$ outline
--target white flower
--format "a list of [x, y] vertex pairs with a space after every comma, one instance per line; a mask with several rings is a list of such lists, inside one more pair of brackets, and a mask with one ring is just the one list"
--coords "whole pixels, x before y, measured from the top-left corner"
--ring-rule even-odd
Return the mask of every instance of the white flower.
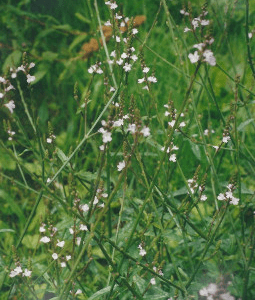
[[89, 211], [89, 207], [88, 204], [83, 204], [85, 205], [81, 205], [80, 208], [81, 210], [85, 212]]
[[111, 52], [110, 56], [115, 57], [116, 57], [116, 50], [115, 50]]
[[35, 76], [31, 76], [30, 74], [27, 74], [27, 83], [30, 83], [34, 81], [35, 80]]
[[5, 78], [1, 77], [0, 76], [0, 81], [1, 83], [5, 83], [6, 82]]
[[236, 299], [232, 296], [231, 296], [229, 292], [225, 293], [220, 295], [220, 296], [222, 300], [234, 300]]
[[132, 64], [125, 63], [125, 66], [124, 64], [123, 69], [127, 72], [129, 72], [130, 71], [132, 66], [130, 65]]
[[142, 131], [141, 129], [141, 133], [142, 133], [144, 137], [146, 137], [150, 136], [150, 131], [149, 127], [143, 127]]
[[122, 65], [123, 63], [123, 59], [120, 58], [120, 59], [115, 62], [119, 65]]
[[110, 92], [114, 92], [115, 90], [115, 88], [114, 87], [110, 87]]
[[206, 287], [202, 288], [199, 292], [200, 295], [203, 296], [208, 296], [208, 292]]
[[121, 40], [119, 36], [116, 36], [116, 42], [118, 42], [118, 44]]
[[36, 63], [32, 62], [30, 63], [28, 68], [30, 69], [34, 67], [36, 65], [34, 64]]
[[199, 18], [195, 18], [192, 20], [192, 24], [194, 29], [198, 27], [199, 27], [199, 23], [200, 19]]
[[7, 103], [3, 105], [8, 108], [11, 113], [13, 113], [13, 109], [15, 108], [15, 105], [13, 100], [11, 100]]
[[249, 40], [250, 39], [251, 39], [253, 35], [253, 33], [252, 32], [248, 33]]
[[195, 51], [193, 55], [191, 52], [188, 56], [191, 62], [191, 63], [195, 63], [198, 62], [199, 58], [198, 51]]
[[52, 139], [51, 138], [47, 138], [46, 141], [46, 142], [50, 144], [51, 142], [52, 144]]
[[4, 97], [4, 94], [0, 92], [0, 99]]
[[208, 65], [215, 66], [216, 64], [216, 60], [214, 56], [212, 51], [207, 49], [207, 50], [204, 51], [203, 55], [205, 58], [204, 60], [210, 64]]
[[150, 69], [151, 68], [146, 67], [143, 69], [143, 73], [148, 73]]
[[230, 138], [229, 136], [224, 136], [222, 140], [223, 143], [229, 143], [227, 142], [231, 139]]
[[187, 31], [191, 31], [191, 29], [187, 27], [184, 28], [184, 33], [189, 32]]
[[165, 110], [165, 114], [164, 112], [165, 116], [169, 116], [170, 114], [170, 112], [166, 111]]
[[147, 252], [142, 248], [141, 244], [139, 244], [138, 248], [140, 249], [139, 254], [139, 255], [144, 256], [145, 256]]
[[22, 275], [24, 277], [25, 276], [26, 277], [30, 277], [32, 273], [33, 272], [27, 269], [25, 269]]
[[22, 270], [20, 266], [17, 267], [13, 270], [11, 271], [9, 275], [10, 277], [14, 277], [20, 274], [21, 272], [22, 274]]
[[204, 26], [209, 25], [210, 21], [208, 20], [201, 20], [201, 25]]
[[79, 227], [81, 231], [88, 231], [88, 229], [86, 225], [82, 224], [81, 223]]
[[179, 127], [185, 127], [186, 125], [186, 123], [185, 122], [181, 122], [179, 125]]
[[11, 75], [11, 79], [12, 77], [13, 79], [17, 77], [17, 73], [12, 73]]
[[108, 132], [106, 130], [103, 134], [103, 143], [106, 143], [111, 141], [112, 140], [111, 133], [112, 132]]
[[77, 237], [76, 240], [76, 244], [79, 246], [81, 242], [81, 237]]
[[71, 255], [67, 255], [66, 258], [67, 262], [68, 261], [71, 259]]
[[39, 233], [40, 231], [41, 233], [46, 231], [45, 226], [46, 225], [42, 225], [39, 229]]
[[95, 196], [93, 201], [93, 205], [94, 205], [98, 204], [99, 200], [98, 200], [97, 196]]
[[65, 262], [61, 262], [60, 264], [62, 268], [66, 267], [66, 263]]
[[117, 14], [116, 12], [115, 17], [115, 19], [119, 20], [122, 19], [122, 16]]
[[124, 159], [123, 161], [118, 163], [117, 168], [119, 172], [123, 170], [124, 169], [126, 165]]
[[168, 124], [170, 127], [174, 127], [175, 123], [175, 120], [170, 121], [172, 122], [168, 122]]
[[97, 74], [102, 74], [103, 72], [103, 70], [102, 69], [98, 67], [96, 71]]
[[50, 242], [50, 238], [46, 236], [45, 236], [41, 238], [40, 241], [41, 242], [46, 243]]
[[129, 56], [125, 53], [122, 53], [121, 56], [122, 59], [124, 59], [128, 57]]
[[204, 43], [201, 43], [193, 45], [193, 48], [195, 48], [201, 51], [202, 51], [202, 50], [205, 45]]
[[239, 199], [232, 196], [231, 201], [229, 203], [234, 205], [238, 205], [239, 201]]
[[176, 154], [172, 154], [169, 159], [169, 161], [176, 162]]
[[104, 151], [105, 147], [104, 143], [103, 145], [99, 146], [99, 149], [102, 151]]
[[65, 244], [65, 241], [61, 241], [60, 243], [58, 240], [58, 243], [56, 245], [59, 247], [63, 248]]
[[155, 278], [152, 278], [150, 281], [151, 284], [154, 285], [156, 284], [156, 282]]
[[148, 85], [146, 85], [141, 89], [149, 90], [149, 89]]
[[13, 85], [10, 84], [5, 90], [7, 92], [13, 89], [15, 89]]
[[131, 58], [134, 62], [135, 61], [138, 59], [137, 54], [136, 56], [135, 54], [131, 56]]
[[216, 284], [212, 283], [210, 283], [207, 288], [208, 293], [212, 295], [216, 294], [216, 293], [218, 289]]
[[226, 199], [223, 193], [220, 193], [217, 198], [217, 199], [221, 201]]
[[52, 256], [53, 259], [56, 260], [58, 259], [58, 254], [57, 253], [53, 253]]
[[150, 82], [156, 83], [157, 82], [157, 78], [154, 76], [149, 76], [148, 79], [149, 83]]
[[128, 127], [127, 131], [130, 131], [131, 133], [135, 133], [136, 129], [136, 124], [129, 124]]
[[132, 34], [134, 34], [134, 35], [138, 33], [138, 30], [135, 28], [132, 29]]
[[207, 200], [207, 196], [206, 195], [202, 195], [200, 199], [202, 201], [206, 201]]
[[82, 294], [82, 290], [80, 289], [78, 289], [75, 294], [75, 295]]
[[124, 124], [123, 119], [118, 119], [120, 120], [114, 121], [113, 126], [114, 127], [119, 127], [123, 125]]
[[20, 71], [26, 72], [25, 71], [25, 67], [22, 65], [17, 68], [17, 72]]
[[143, 83], [145, 80], [145, 78], [140, 78], [142, 79], [138, 79], [138, 83]]

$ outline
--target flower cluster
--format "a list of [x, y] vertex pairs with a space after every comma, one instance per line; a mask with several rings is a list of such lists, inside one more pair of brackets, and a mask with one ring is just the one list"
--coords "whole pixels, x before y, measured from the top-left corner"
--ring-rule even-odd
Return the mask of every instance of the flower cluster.
[[[223, 287], [218, 286], [214, 283], [210, 283], [209, 285], [199, 290], [199, 295], [203, 297], [207, 297], [204, 299], [209, 300], [214, 300], [218, 299], [223, 300], [235, 300], [235, 299], [230, 293], [226, 291], [226, 288], [222, 286]], [[231, 282], [227, 283], [230, 284], [231, 284]]]
[[[198, 61], [202, 61], [207, 63], [212, 66], [216, 66], [216, 60], [213, 53], [210, 49], [208, 49], [210, 45], [214, 42], [213, 38], [210, 37], [205, 39], [203, 42], [199, 43], [193, 45], [193, 48], [198, 49], [193, 53], [189, 53], [188, 57], [189, 57], [191, 63], [197, 63]], [[201, 14], [197, 17], [191, 19], [190, 13], [185, 11], [185, 9], [183, 9], [179, 12], [185, 16], [189, 16], [190, 24], [191, 28], [187, 27], [183, 28], [185, 33], [190, 31], [194, 33], [195, 35], [195, 31], [200, 27], [208, 26], [211, 22], [205, 18], [208, 13], [206, 10], [203, 10]]]
[[32, 271], [27, 269], [26, 267], [23, 271], [20, 265], [18, 266], [10, 272], [9, 277], [11, 277], [12, 278], [17, 276], [20, 275], [27, 277], [31, 277]]
[[[169, 146], [166, 150], [167, 153], [171, 153], [171, 151], [179, 150], [179, 148], [172, 143], [170, 148]], [[176, 160], [177, 158], [175, 153], [172, 153], [169, 157], [169, 161], [176, 162]], [[162, 146], [161, 151], [165, 151], [165, 147], [163, 147]]]
[[228, 183], [227, 188], [229, 190], [224, 193], [220, 193], [217, 198], [218, 200], [223, 201], [228, 201], [229, 199], [229, 203], [234, 205], [238, 205], [239, 201], [239, 199], [233, 196], [233, 192], [235, 188], [234, 184], [229, 184]]

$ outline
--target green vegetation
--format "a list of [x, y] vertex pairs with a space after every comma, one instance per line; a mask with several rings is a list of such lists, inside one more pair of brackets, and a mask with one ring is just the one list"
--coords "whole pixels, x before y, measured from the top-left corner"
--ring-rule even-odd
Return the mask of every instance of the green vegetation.
[[[58, 299], [103, 300], [156, 299], [208, 299], [255, 299], [255, 265], [254, 178], [255, 172], [254, 141], [255, 119], [255, 72], [253, 59], [255, 32], [255, 3], [251, 1], [201, 1], [153, 0], [104, 2], [100, 0], [71, 1], [63, 0], [55, 1], [9, 0], [0, 5], [0, 69], [0, 205], [0, 300], [11, 299]], [[83, 49], [92, 44], [99, 49], [86, 54]]]

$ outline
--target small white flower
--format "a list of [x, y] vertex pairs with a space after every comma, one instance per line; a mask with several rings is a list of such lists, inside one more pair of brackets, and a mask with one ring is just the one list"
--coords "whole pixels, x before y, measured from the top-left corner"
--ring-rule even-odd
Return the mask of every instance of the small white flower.
[[4, 97], [4, 94], [0, 92], [0, 99]]
[[46, 243], [50, 242], [50, 238], [46, 236], [45, 236], [41, 238], [40, 241], [41, 242]]
[[140, 78], [142, 79], [138, 79], [138, 83], [143, 83], [145, 80], [145, 78]]
[[79, 227], [81, 231], [88, 231], [88, 229], [86, 225], [82, 224], [81, 223]]
[[131, 133], [135, 133], [136, 129], [136, 124], [129, 124], [128, 127], [127, 131], [130, 131]]
[[165, 110], [165, 114], [164, 112], [165, 116], [169, 116], [170, 114], [170, 112], [166, 111]]
[[149, 76], [148, 79], [149, 83], [150, 82], [156, 83], [157, 82], [157, 78], [154, 76]]
[[115, 88], [114, 87], [110, 87], [110, 92], [114, 92], [115, 90]]
[[138, 33], [138, 30], [135, 28], [132, 29], [132, 34], [134, 34], [134, 35]]
[[24, 278], [24, 276], [27, 277], [31, 277], [32, 271], [27, 269], [25, 269], [22, 275]]
[[119, 172], [123, 170], [124, 169], [126, 165], [124, 159], [123, 161], [118, 163], [117, 168], [117, 169]]
[[237, 205], [238, 205], [239, 201], [239, 199], [235, 197], [232, 197], [230, 203], [230, 204]]
[[116, 12], [115, 17], [115, 19], [119, 20], [122, 19], [122, 16], [117, 14]]
[[72, 236], [74, 233], [74, 232], [73, 228], [69, 228], [69, 231]]
[[186, 123], [185, 122], [181, 122], [179, 125], [179, 127], [185, 127], [186, 125]]
[[143, 73], [148, 73], [150, 69], [151, 68], [145, 67], [143, 69]]
[[124, 64], [123, 69], [127, 72], [129, 72], [130, 71], [132, 66], [130, 65], [132, 64], [125, 63], [125, 66]]
[[192, 21], [193, 28], [196, 29], [198, 26], [199, 28], [199, 23], [200, 19], [198, 18], [194, 18]]
[[60, 264], [62, 268], [66, 267], [66, 262], [61, 262]]
[[3, 105], [8, 108], [11, 113], [13, 113], [13, 111], [15, 107], [14, 101], [12, 100], [11, 100], [7, 103]]
[[199, 292], [200, 295], [203, 296], [208, 296], [209, 295], [206, 287], [202, 288]]
[[79, 246], [81, 242], [81, 237], [77, 237], [76, 240], [76, 244]]
[[5, 90], [7, 92], [13, 89], [15, 89], [13, 85], [10, 84]]
[[198, 62], [199, 58], [198, 51], [195, 51], [193, 55], [191, 52], [188, 56], [191, 62], [191, 63], [195, 63]]
[[63, 248], [65, 244], [65, 241], [60, 241], [62, 242], [58, 242], [56, 245], [59, 247]]
[[31, 76], [30, 74], [27, 74], [27, 83], [31, 83], [31, 82], [35, 81], [35, 76]]
[[212, 51], [207, 49], [207, 50], [204, 51], [203, 56], [206, 58], [204, 59], [207, 63], [208, 62], [209, 65], [214, 66], [216, 65], [216, 60], [214, 56]]
[[40, 232], [42, 233], [46, 231], [45, 226], [46, 225], [42, 225], [39, 229], [39, 233]]
[[82, 290], [80, 289], [78, 289], [75, 294], [75, 295], [82, 294]]
[[5, 83], [6, 82], [5, 78], [1, 77], [0, 76], [0, 81], [1, 83]]
[[206, 195], [202, 195], [200, 199], [202, 201], [206, 201], [207, 200], [207, 196]]
[[147, 252], [142, 248], [141, 244], [139, 244], [138, 248], [140, 249], [139, 254], [139, 255], [144, 256], [145, 256]]
[[191, 29], [187, 27], [184, 28], [184, 33], [189, 32], [187, 31], [191, 31]]
[[20, 71], [26, 72], [25, 71], [25, 67], [22, 65], [17, 68], [17, 72]]
[[66, 261], [69, 261], [71, 259], [71, 255], [67, 255], [66, 257]]
[[36, 63], [32, 62], [30, 63], [28, 68], [30, 69], [34, 67], [36, 65], [34, 64]]
[[52, 138], [48, 138], [47, 137], [46, 142], [50, 144], [51, 142], [52, 144]]
[[116, 42], [118, 42], [118, 44], [121, 40], [119, 36], [116, 36]]
[[137, 55], [136, 56], [135, 54], [131, 56], [131, 58], [133, 61], [137, 61], [138, 58]]
[[174, 127], [175, 123], [175, 120], [170, 121], [172, 122], [168, 122], [168, 124], [170, 127]]
[[112, 140], [111, 133], [112, 132], [108, 132], [106, 130], [103, 134], [103, 143], [106, 143], [111, 141]]
[[104, 151], [105, 147], [104, 143], [103, 145], [99, 146], [100, 151]]
[[17, 77], [17, 73], [12, 73], [11, 75], [11, 79], [12, 77], [13, 79]]
[[141, 129], [141, 133], [142, 133], [144, 137], [146, 137], [150, 136], [150, 131], [149, 127], [143, 127], [142, 131]]
[[129, 56], [125, 53], [122, 53], [121, 56], [122, 59], [125, 59]]
[[149, 90], [149, 89], [148, 85], [146, 85], [141, 89]]
[[201, 43], [193, 45], [193, 48], [195, 48], [199, 50], [199, 51], [203, 51], [202, 50], [205, 45], [204, 43]]
[[229, 136], [224, 136], [222, 140], [223, 143], [229, 143], [227, 142], [231, 139], [230, 138]]
[[152, 278], [150, 281], [151, 284], [154, 285], [156, 284], [156, 282], [155, 278]]
[[221, 201], [226, 199], [223, 193], [220, 193], [217, 198], [217, 199]]
[[172, 154], [169, 159], [169, 161], [176, 162], [176, 154]]
[[94, 205], [98, 204], [99, 200], [98, 200], [97, 196], [95, 196], [93, 201], [93, 205]]
[[81, 205], [80, 208], [81, 210], [85, 212], [89, 211], [89, 207], [88, 204], [83, 204], [85, 205]]
[[113, 126], [114, 127], [119, 127], [123, 125], [124, 125], [123, 119], [118, 119], [120, 120], [114, 121]]
[[56, 260], [58, 259], [58, 254], [57, 253], [53, 253], [52, 256], [53, 259]]
[[110, 56], [115, 57], [116, 57], [116, 50], [115, 50], [111, 52]]
[[253, 33], [252, 32], [248, 33], [249, 40], [250, 39], [251, 39], [253, 35]]
[[119, 65], [122, 65], [123, 63], [123, 59], [120, 58], [120, 59], [115, 62]]
[[210, 21], [208, 20], [201, 20], [201, 24], [202, 26], [206, 26], [209, 25]]

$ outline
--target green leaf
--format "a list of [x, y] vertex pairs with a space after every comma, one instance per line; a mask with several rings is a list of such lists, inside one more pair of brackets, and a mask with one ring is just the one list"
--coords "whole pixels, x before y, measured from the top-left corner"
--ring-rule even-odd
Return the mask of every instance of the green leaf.
[[193, 143], [190, 141], [189, 140], [191, 147], [191, 149], [193, 153], [199, 161], [200, 159], [201, 161], [201, 154], [200, 149], [198, 145]]
[[25, 235], [25, 236], [22, 241], [22, 244], [28, 248], [31, 249], [36, 249], [39, 237], [39, 234], [34, 234], [36, 235]]
[[3, 232], [15, 232], [15, 230], [11, 229], [0, 229], [0, 233]]
[[84, 35], [80, 35], [76, 37], [75, 37], [73, 41], [69, 47], [69, 51], [70, 51], [76, 46], [86, 39], [87, 37], [87, 36], [85, 33]]
[[103, 295], [104, 295], [110, 291], [111, 290], [111, 286], [107, 286], [107, 287], [102, 289], [98, 291], [90, 297], [89, 296], [88, 300], [92, 300], [97, 299]]
[[254, 121], [254, 118], [250, 119], [249, 119], [243, 122], [237, 127], [237, 131], [243, 131], [246, 126], [250, 123]]
[[90, 24], [92, 22], [87, 18], [82, 15], [82, 14], [77, 12], [76, 14], [75, 12], [75, 17], [76, 17], [81, 21], [87, 24]]
[[4, 72], [6, 72], [11, 67], [16, 67], [21, 63], [22, 53], [21, 51], [17, 50], [16, 50], [12, 52], [6, 59], [3, 65], [2, 70]]
[[12, 197], [3, 190], [0, 190], [0, 198], [4, 199], [4, 200], [8, 205], [13, 214], [15, 214], [19, 217], [20, 221], [20, 222], [25, 223], [26, 218], [25, 217], [22, 210]]

